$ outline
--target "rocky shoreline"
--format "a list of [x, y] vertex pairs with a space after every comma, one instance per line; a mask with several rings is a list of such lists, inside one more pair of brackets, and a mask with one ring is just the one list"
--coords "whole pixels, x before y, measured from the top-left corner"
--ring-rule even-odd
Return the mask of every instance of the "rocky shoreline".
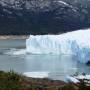
[[28, 35], [0, 35], [0, 40], [13, 39], [26, 39], [30, 36]]
[[85, 80], [81, 80], [80, 83], [75, 84], [73, 83], [65, 83], [64, 81], [58, 80], [53, 80], [46, 78], [41, 79], [39, 78], [35, 78], [27, 77], [21, 74], [16, 73], [12, 71], [7, 72], [1, 71], [0, 72], [0, 90], [90, 90], [90, 83], [88, 87], [86, 84], [87, 83], [83, 81]]
[[45, 78], [42, 79], [38, 78], [33, 78], [24, 76], [16, 73], [12, 71], [8, 72], [0, 71], [0, 90], [65, 90], [60, 88], [64, 88], [67, 84], [63, 81], [57, 80], [52, 80]]

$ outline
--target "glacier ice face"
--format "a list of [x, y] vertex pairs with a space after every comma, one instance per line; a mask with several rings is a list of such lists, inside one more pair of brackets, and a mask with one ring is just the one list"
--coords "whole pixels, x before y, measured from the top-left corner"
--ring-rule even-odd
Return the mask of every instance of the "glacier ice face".
[[69, 54], [76, 55], [78, 57], [81, 62], [86, 63], [90, 60], [90, 29], [86, 29], [88, 30], [81, 30], [70, 32], [64, 34], [58, 35], [39, 35], [33, 36], [35, 35], [30, 35], [30, 36], [26, 41], [26, 50], [28, 53], [37, 54], [60, 54], [58, 55], [63, 54], [67, 54], [71, 55]]

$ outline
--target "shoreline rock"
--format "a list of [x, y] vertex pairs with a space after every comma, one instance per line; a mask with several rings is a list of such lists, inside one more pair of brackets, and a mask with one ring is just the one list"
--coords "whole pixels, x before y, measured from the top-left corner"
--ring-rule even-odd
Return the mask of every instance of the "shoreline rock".
[[0, 40], [13, 39], [26, 39], [30, 36], [28, 35], [0, 35]]
[[[0, 90], [62, 90], [63, 89], [60, 89], [64, 87], [68, 84], [63, 81], [57, 80], [53, 80], [46, 78], [41, 79], [39, 78], [34, 78], [26, 77], [21, 74], [21, 75], [12, 71], [8, 72], [0, 71]], [[4, 86], [4, 89], [3, 88]]]

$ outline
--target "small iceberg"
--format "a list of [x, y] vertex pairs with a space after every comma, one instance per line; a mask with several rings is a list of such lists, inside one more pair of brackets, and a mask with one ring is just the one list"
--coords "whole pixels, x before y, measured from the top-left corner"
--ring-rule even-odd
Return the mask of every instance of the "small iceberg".
[[26, 72], [22, 74], [27, 77], [38, 78], [48, 78], [49, 74], [49, 72]]
[[64, 77], [67, 79], [64, 79], [68, 82], [75, 83], [79, 83], [81, 79], [82, 80], [85, 80], [90, 81], [90, 75], [78, 75], [76, 76], [68, 76]]
[[65, 79], [66, 82], [77, 83], [79, 83], [79, 80], [72, 76], [66, 76]]
[[79, 75], [74, 78], [81, 79], [85, 79], [90, 80], [90, 75]]

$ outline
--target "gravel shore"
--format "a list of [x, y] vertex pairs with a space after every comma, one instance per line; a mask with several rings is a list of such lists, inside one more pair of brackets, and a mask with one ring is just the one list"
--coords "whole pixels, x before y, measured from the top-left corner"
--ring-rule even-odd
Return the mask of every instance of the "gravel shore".
[[26, 39], [30, 36], [28, 35], [0, 35], [0, 40], [11, 39]]

